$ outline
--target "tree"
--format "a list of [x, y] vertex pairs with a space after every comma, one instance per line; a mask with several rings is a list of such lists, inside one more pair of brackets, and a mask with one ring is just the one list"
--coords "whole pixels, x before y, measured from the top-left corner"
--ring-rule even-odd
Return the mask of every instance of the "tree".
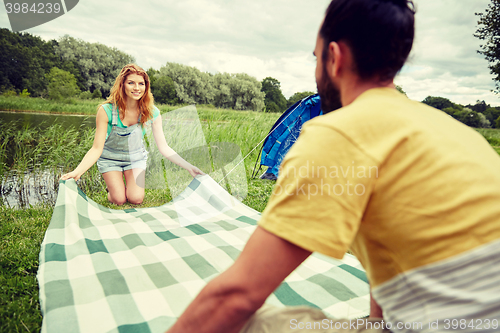
[[482, 101], [478, 100], [477, 100], [475, 105], [471, 105], [471, 104], [465, 106], [467, 107], [474, 111], [482, 113], [488, 108], [491, 106], [488, 104], [483, 100]]
[[[234, 74], [222, 73], [211, 74], [206, 72], [202, 72], [195, 67], [174, 63], [168, 63], [157, 71], [153, 69], [148, 70], [152, 84], [153, 93], [156, 100], [161, 101], [163, 97], [160, 86], [162, 86], [166, 95], [165, 99], [170, 99], [169, 103], [186, 103], [211, 104], [217, 107], [224, 108], [231, 108], [237, 110], [248, 110], [261, 111], [264, 106], [264, 94], [261, 90], [261, 83], [255, 78], [243, 73]], [[170, 79], [173, 85], [170, 85]]]
[[152, 85], [156, 78], [156, 76], [159, 72], [159, 71], [151, 67], [145, 72], [148, 74], [150, 81], [151, 85]]
[[66, 71], [60, 69], [54, 66], [46, 76], [48, 82], [48, 95], [50, 99], [61, 99], [70, 97], [74, 97], [80, 93], [74, 75]]
[[483, 113], [493, 126], [495, 126], [497, 117], [500, 117], [500, 108], [493, 108], [489, 107], [491, 108], [487, 108]]
[[261, 91], [261, 83], [256, 78], [244, 73], [233, 74], [223, 73], [218, 73], [213, 76], [213, 81], [215, 94], [214, 99], [214, 105], [223, 108], [231, 108], [237, 110], [248, 110], [261, 111], [264, 107], [264, 98], [265, 94]]
[[489, 120], [486, 118], [484, 114], [477, 112], [477, 114], [479, 121], [479, 126], [477, 127], [485, 128], [489, 128], [491, 124]]
[[278, 113], [283, 111], [273, 102], [269, 102], [266, 107], [266, 112], [274, 113]]
[[500, 116], [499, 116], [496, 121], [496, 128], [500, 128]]
[[53, 41], [46, 42], [39, 37], [26, 33], [17, 33], [11, 32], [7, 29], [0, 29], [0, 91], [15, 89], [19, 92], [26, 89], [34, 96], [40, 96], [46, 91], [47, 85], [45, 75], [53, 67], [62, 65], [62, 63], [54, 53], [53, 45]]
[[306, 91], [304, 92], [297, 92], [292, 95], [287, 101], [287, 105], [286, 107], [288, 108], [297, 102], [311, 95], [312, 95], [316, 94], [314, 92]]
[[442, 110], [446, 108], [453, 108], [454, 104], [448, 99], [447, 98], [439, 97], [428, 96], [421, 102], [438, 109]]
[[478, 128], [483, 127], [489, 127], [490, 125], [489, 121], [486, 118], [483, 114], [474, 111], [466, 107], [463, 110], [455, 112], [452, 116], [456, 119], [469, 126], [472, 127]]
[[100, 99], [102, 98], [102, 94], [100, 89], [94, 89], [94, 90], [91, 95], [92, 99]]
[[122, 68], [127, 64], [135, 62], [133, 57], [115, 48], [111, 48], [99, 43], [90, 43], [65, 35], [59, 39], [58, 43], [54, 46], [56, 54], [63, 60], [74, 63], [79, 69], [85, 90], [94, 91], [98, 88], [103, 96], [107, 96], [117, 76]]
[[493, 0], [486, 9], [484, 13], [476, 13], [479, 17], [478, 25], [479, 26], [474, 36], [486, 42], [485, 44], [480, 46], [482, 50], [478, 50], [479, 53], [485, 56], [489, 63], [490, 73], [496, 76], [493, 79], [496, 85], [495, 93], [500, 93], [500, 0]]
[[153, 75], [154, 80], [152, 80], [150, 75], [152, 93], [153, 93], [155, 101], [159, 103], [168, 104], [175, 104], [179, 102], [176, 91], [174, 83], [170, 77], [165, 75], [159, 75], [157, 76]]
[[[278, 80], [271, 77], [266, 77], [262, 82], [262, 86], [261, 91], [265, 93], [265, 98], [264, 100], [267, 112], [276, 112], [277, 109], [279, 112], [283, 112], [286, 108], [286, 99], [283, 95], [281, 91], [280, 83]], [[277, 106], [271, 106], [271, 103], [273, 103]]]
[[213, 86], [213, 77], [210, 73], [202, 72], [194, 67], [189, 66], [176, 63], [167, 62], [165, 66], [161, 67], [159, 71], [158, 77], [163, 76], [167, 76], [171, 78], [174, 84], [176, 93], [178, 98], [181, 103], [186, 103], [191, 104], [195, 103], [202, 104], [213, 104], [215, 92]]

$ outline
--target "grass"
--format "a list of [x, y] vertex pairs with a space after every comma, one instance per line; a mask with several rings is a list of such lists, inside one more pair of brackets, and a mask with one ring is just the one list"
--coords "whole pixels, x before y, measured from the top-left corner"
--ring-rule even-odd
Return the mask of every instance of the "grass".
[[482, 129], [476, 129], [479, 133], [483, 135], [496, 152], [500, 154], [500, 129], [486, 129], [480, 128]]
[[[38, 302], [38, 288], [36, 277], [38, 266], [38, 255], [45, 231], [50, 221], [53, 206], [49, 204], [42, 204], [20, 210], [0, 205], [0, 289], [0, 332], [40, 332], [42, 319]], [[36, 176], [37, 170], [52, 169], [56, 180], [61, 173], [71, 170], [78, 164], [92, 144], [94, 129], [66, 129], [54, 124], [43, 131], [27, 127], [17, 131], [7, 124], [0, 124], [0, 180], [11, 171], [22, 173], [30, 170]], [[249, 179], [259, 150], [252, 150], [264, 138], [279, 115], [244, 111], [222, 110], [204, 106], [197, 107], [203, 131], [207, 142], [231, 142], [237, 144], [241, 149], [243, 156], [249, 155], [244, 161], [248, 185], [248, 194], [243, 203], [262, 212], [266, 205], [274, 184], [269, 181]], [[83, 101], [76, 104], [68, 104], [32, 98], [6, 97], [0, 96], [0, 109], [63, 112], [78, 114], [94, 114], [98, 101]], [[107, 201], [104, 181], [94, 165], [82, 178], [79, 184], [86, 194], [99, 204], [115, 209], [122, 209], [136, 207], [128, 204], [118, 207]], [[159, 206], [172, 199], [168, 190], [151, 190], [147, 189], [142, 207]], [[500, 155], [500, 129], [477, 129], [497, 151]], [[172, 110], [176, 107], [159, 105], [162, 111]]]
[[38, 298], [38, 287], [36, 277], [38, 266], [38, 255], [41, 243], [52, 214], [52, 207], [42, 206], [21, 210], [10, 209], [0, 205], [0, 212], [2, 219], [0, 227], [0, 332], [40, 332], [42, 317], [39, 309]]
[[[0, 204], [0, 289], [0, 332], [40, 332], [42, 319], [38, 301], [38, 287], [36, 277], [38, 266], [38, 255], [45, 231], [50, 221], [53, 207], [50, 203], [22, 209], [9, 208]], [[35, 128], [25, 127], [19, 130], [8, 124], [0, 124], [0, 181], [12, 171], [20, 175], [29, 171], [36, 180], [37, 172], [48, 169], [53, 171], [56, 182], [59, 175], [76, 167], [91, 146], [95, 129], [66, 129], [59, 125], [53, 125], [42, 131]], [[224, 110], [203, 106], [197, 106], [198, 112], [206, 142], [233, 142], [239, 146], [244, 157], [250, 153], [244, 163], [249, 177], [258, 154], [258, 149], [252, 150], [267, 134], [270, 128], [279, 115], [245, 111]], [[83, 114], [94, 115], [99, 101], [81, 101], [75, 104], [69, 104], [33, 98], [8, 97], [0, 96], [0, 110], [27, 110], [41, 112]], [[86, 194], [98, 203], [113, 209], [124, 209], [136, 206], [128, 204], [119, 207], [108, 202], [104, 182], [96, 167], [95, 165], [87, 171], [78, 184]], [[247, 177], [249, 191], [244, 203], [260, 212], [264, 209], [273, 187], [274, 183], [262, 180], [252, 180]], [[140, 207], [159, 206], [172, 199], [168, 190], [154, 190], [146, 189], [144, 204]], [[163, 112], [171, 110], [177, 107], [159, 105]]]

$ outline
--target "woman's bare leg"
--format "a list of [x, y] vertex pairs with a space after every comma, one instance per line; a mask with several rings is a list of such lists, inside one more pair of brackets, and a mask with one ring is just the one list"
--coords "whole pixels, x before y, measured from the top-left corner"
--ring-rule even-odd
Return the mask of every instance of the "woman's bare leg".
[[132, 204], [141, 204], [143, 201], [145, 193], [144, 186], [145, 188], [145, 170], [137, 168], [133, 169], [127, 170], [124, 171], [126, 182], [126, 197], [128, 201]]
[[123, 205], [127, 200], [125, 189], [125, 185], [123, 179], [123, 173], [120, 171], [110, 171], [102, 174], [109, 192], [108, 193], [108, 200], [112, 203], [119, 205]]

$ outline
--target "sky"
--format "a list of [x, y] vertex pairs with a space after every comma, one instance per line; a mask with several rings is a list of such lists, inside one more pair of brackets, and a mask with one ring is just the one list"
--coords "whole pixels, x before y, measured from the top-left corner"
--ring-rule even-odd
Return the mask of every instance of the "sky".
[[[316, 85], [314, 76], [315, 60], [313, 53], [317, 32], [329, 0], [144, 0], [140, 1], [114, 0], [80, 0], [76, 7], [59, 18], [25, 31], [47, 40], [60, 38], [66, 34], [88, 42], [98, 42], [118, 49], [134, 57], [137, 64], [145, 69], [152, 67], [158, 69], [169, 61], [196, 67], [202, 71], [211, 72], [246, 73], [255, 77], [260, 81], [266, 77], [273, 77], [279, 81], [286, 99], [296, 92], [309, 91], [316, 92]], [[493, 106], [500, 106], [500, 95], [493, 94], [494, 84], [485, 57], [477, 53], [480, 48], [481, 41], [473, 36], [477, 28], [477, 12], [484, 12], [491, 0], [414, 0], [417, 9], [415, 42], [408, 61], [395, 81], [407, 94], [409, 98], [420, 101], [429, 96], [442, 96], [460, 104], [475, 104], [477, 100], [483, 100]], [[0, 27], [11, 29], [6, 11], [0, 11]]]

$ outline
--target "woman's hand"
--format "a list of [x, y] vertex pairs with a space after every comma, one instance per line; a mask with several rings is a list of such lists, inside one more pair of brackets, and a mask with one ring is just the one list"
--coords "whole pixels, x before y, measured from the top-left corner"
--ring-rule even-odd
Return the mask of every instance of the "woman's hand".
[[81, 177], [82, 173], [80, 173], [75, 170], [74, 171], [67, 173], [63, 175], [62, 175], [60, 179], [63, 180], [71, 179], [71, 178], [75, 179], [75, 181], [79, 179]]
[[204, 175], [204, 174], [201, 170], [194, 166], [190, 164], [185, 168], [189, 173], [190, 173], [192, 177], [196, 177], [198, 175]]

